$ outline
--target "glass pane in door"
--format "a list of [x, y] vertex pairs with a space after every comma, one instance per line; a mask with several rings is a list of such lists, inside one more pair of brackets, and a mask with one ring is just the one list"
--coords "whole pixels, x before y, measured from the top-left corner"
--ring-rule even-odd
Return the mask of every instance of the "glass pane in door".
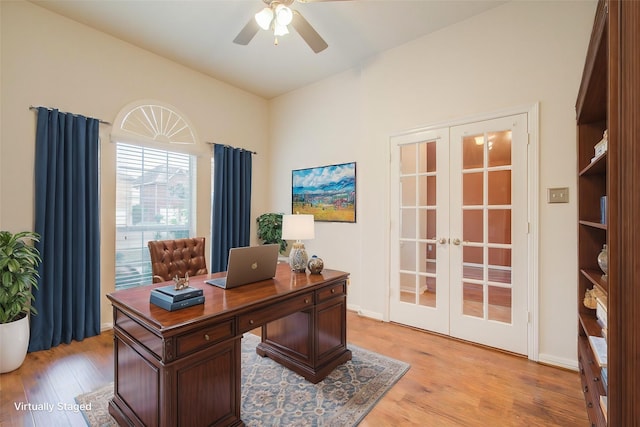
[[463, 189], [464, 191], [462, 195], [463, 205], [467, 206], [478, 205], [482, 205], [484, 200], [483, 183], [483, 172], [478, 173], [465, 173], [462, 178], [463, 180]]
[[511, 205], [511, 170], [498, 170], [496, 171], [492, 171], [488, 173], [488, 205]]
[[423, 306], [432, 307], [436, 307], [436, 280], [435, 276], [430, 277], [420, 277], [421, 283], [426, 290], [420, 294], [418, 303]]
[[463, 285], [463, 314], [469, 316], [484, 318], [484, 300], [483, 287], [481, 284], [469, 283], [465, 282]]
[[507, 323], [511, 323], [511, 300], [512, 302], [511, 288], [507, 287], [507, 288], [495, 286], [488, 286], [488, 319]]
[[488, 280], [492, 282], [497, 282], [503, 284], [510, 284], [512, 280], [511, 265], [511, 248], [488, 248], [488, 255], [489, 264], [488, 269]]
[[410, 303], [415, 303], [416, 296], [415, 292], [416, 282], [416, 275], [407, 273], [400, 273], [400, 278], [399, 282], [400, 288], [400, 301]]
[[405, 144], [400, 147], [400, 171], [401, 175], [414, 174], [416, 173], [416, 159], [417, 155], [416, 148], [416, 144]]
[[510, 130], [488, 133], [486, 138], [489, 140], [488, 149], [489, 152], [487, 166], [491, 168], [502, 166], [510, 166], [512, 155], [511, 151], [512, 147], [512, 131]]
[[511, 243], [511, 209], [490, 209], [488, 212], [488, 241], [491, 243], [502, 243], [507, 244]]

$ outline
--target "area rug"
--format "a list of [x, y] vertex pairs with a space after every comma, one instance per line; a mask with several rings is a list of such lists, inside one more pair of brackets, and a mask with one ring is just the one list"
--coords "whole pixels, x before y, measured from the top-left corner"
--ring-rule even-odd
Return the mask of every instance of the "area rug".
[[[241, 418], [247, 426], [355, 426], [360, 422], [379, 400], [409, 369], [409, 364], [351, 345], [347, 347], [352, 351], [352, 360], [341, 365], [322, 381], [317, 384], [312, 384], [300, 376], [268, 358], [257, 355], [254, 349], [260, 340], [256, 335], [246, 334], [242, 340], [242, 396]], [[83, 412], [88, 425], [94, 427], [118, 426], [108, 413], [108, 401], [113, 397], [113, 383], [94, 391], [76, 397], [77, 403], [92, 410]]]

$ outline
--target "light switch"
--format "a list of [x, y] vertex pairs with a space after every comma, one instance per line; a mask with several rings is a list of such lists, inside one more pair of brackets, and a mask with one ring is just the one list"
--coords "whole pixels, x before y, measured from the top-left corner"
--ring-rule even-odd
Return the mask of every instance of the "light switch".
[[548, 203], [569, 203], [569, 187], [564, 187], [562, 188], [548, 188]]

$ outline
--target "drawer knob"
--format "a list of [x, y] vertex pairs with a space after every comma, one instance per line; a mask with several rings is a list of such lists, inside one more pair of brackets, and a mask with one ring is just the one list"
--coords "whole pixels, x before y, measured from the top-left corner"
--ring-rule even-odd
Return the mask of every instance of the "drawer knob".
[[304, 301], [305, 304], [307, 304], [311, 301], [307, 298], [305, 298]]
[[254, 320], [249, 320], [249, 324], [252, 325], [254, 324]]
[[598, 377], [594, 377], [593, 380], [594, 382], [598, 382], [599, 380], [599, 378]]
[[333, 294], [337, 291], [335, 289], [331, 289], [331, 293]]
[[586, 393], [588, 392], [588, 386], [585, 385], [583, 389], [583, 392]]
[[208, 341], [209, 341], [210, 338], [208, 334], [205, 334], [204, 337], [205, 340]]

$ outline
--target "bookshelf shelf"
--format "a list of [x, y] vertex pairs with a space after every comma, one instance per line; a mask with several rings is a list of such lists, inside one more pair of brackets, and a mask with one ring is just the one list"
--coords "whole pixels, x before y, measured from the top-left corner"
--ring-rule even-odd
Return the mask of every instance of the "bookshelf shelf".
[[605, 152], [604, 154], [600, 155], [597, 159], [590, 163], [579, 172], [579, 176], [596, 175], [602, 175], [606, 174], [606, 167], [607, 153]]
[[589, 227], [595, 228], [603, 230], [607, 230], [607, 224], [603, 224], [599, 222], [595, 221], [579, 220], [579, 224], [584, 226]]
[[587, 269], [581, 269], [580, 274], [586, 278], [603, 293], [607, 295], [608, 285], [608, 281], [603, 278], [603, 274], [601, 270]]
[[585, 332], [585, 336], [601, 336], [601, 328], [596, 319], [595, 310], [590, 310], [590, 312], [579, 315], [580, 325]]

